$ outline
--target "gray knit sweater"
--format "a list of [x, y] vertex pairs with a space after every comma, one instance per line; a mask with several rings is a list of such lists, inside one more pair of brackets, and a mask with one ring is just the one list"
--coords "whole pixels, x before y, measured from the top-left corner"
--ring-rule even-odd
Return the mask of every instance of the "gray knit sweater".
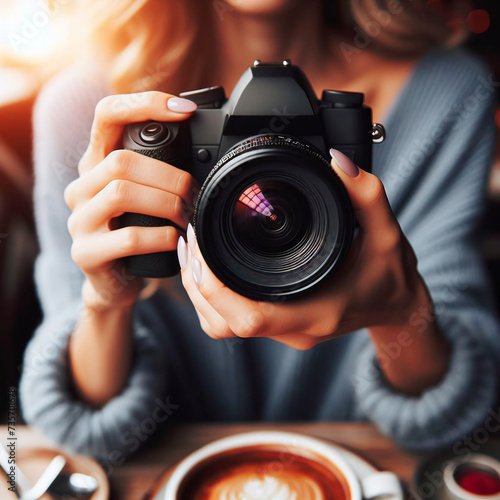
[[[385, 382], [366, 331], [358, 331], [302, 352], [267, 339], [212, 340], [200, 329], [197, 316], [178, 281], [179, 297], [160, 292], [136, 305], [135, 316], [135, 359], [128, 383], [121, 393], [99, 410], [91, 409], [72, 395], [67, 358], [67, 344], [80, 312], [83, 275], [70, 256], [71, 239], [65, 225], [70, 212], [63, 200], [64, 187], [77, 176], [77, 163], [87, 144], [96, 101], [111, 92], [98, 74], [71, 68], [45, 86], [35, 110], [35, 207], [41, 251], [36, 266], [36, 282], [45, 317], [26, 350], [20, 391], [23, 414], [28, 423], [42, 429], [47, 435], [76, 450], [108, 459], [115, 450], [127, 456], [165, 427], [179, 421], [296, 420], [368, 420], [401, 445], [413, 449], [432, 449], [453, 443], [484, 422], [489, 408], [495, 404], [500, 353], [500, 333], [474, 233], [481, 213], [495, 138], [493, 86], [489, 70], [464, 51], [435, 51], [422, 58], [385, 120], [389, 139], [374, 149], [374, 172], [383, 180], [394, 212], [418, 256], [419, 268], [436, 305], [438, 325], [453, 347], [449, 369], [442, 381], [416, 398], [397, 393]], [[423, 312], [416, 312], [412, 320], [417, 326], [428, 320]], [[388, 356], [397, 356], [398, 346], [387, 345]]]

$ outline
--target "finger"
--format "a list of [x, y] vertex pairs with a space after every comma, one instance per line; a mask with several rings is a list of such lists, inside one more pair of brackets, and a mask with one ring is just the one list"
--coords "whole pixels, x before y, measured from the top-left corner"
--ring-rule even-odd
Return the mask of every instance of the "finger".
[[260, 332], [258, 323], [261, 323], [260, 313], [257, 309], [255, 302], [232, 291], [217, 278], [207, 266], [196, 243], [194, 243], [192, 226], [188, 225], [190, 247], [190, 256], [188, 264], [183, 271], [183, 281], [189, 282], [190, 289], [194, 288], [209, 306], [214, 309], [227, 324], [230, 330], [240, 337], [256, 336]]
[[83, 269], [87, 271], [95, 271], [100, 269], [115, 260], [128, 256], [175, 250], [180, 233], [177, 229], [171, 226], [153, 227], [138, 227], [132, 226], [107, 232], [99, 233], [83, 238], [79, 238], [74, 241], [71, 251], [73, 260]]
[[86, 175], [77, 179], [68, 185], [64, 193], [66, 202], [72, 210], [79, 204], [94, 197], [100, 191], [113, 180], [128, 180], [142, 185], [160, 189], [180, 196], [187, 206], [193, 206], [199, 190], [199, 185], [189, 173], [164, 162], [127, 150], [115, 150]]
[[224, 318], [232, 332], [239, 337], [260, 337], [295, 332], [302, 328], [306, 329], [310, 320], [309, 315], [301, 315], [300, 310], [295, 314], [291, 314], [290, 308], [281, 304], [254, 301], [235, 292], [228, 287], [217, 278], [206, 264], [197, 244], [195, 235], [192, 227], [189, 223], [187, 233], [190, 250], [192, 254], [190, 264], [194, 282], [201, 294], [210, 305]]
[[203, 315], [195, 308], [195, 310], [196, 314], [197, 314], [201, 329], [206, 333], [208, 331], [210, 331], [210, 325]]
[[341, 179], [349, 194], [360, 228], [373, 243], [383, 245], [389, 240], [399, 238], [401, 231], [398, 223], [389, 204], [383, 184], [378, 177], [358, 168], [345, 154], [331, 148], [330, 153], [332, 157], [331, 165], [333, 169]]
[[180, 237], [178, 243], [177, 249], [181, 271], [181, 277], [183, 285], [200, 318], [200, 323], [203, 330], [211, 337], [215, 339], [236, 337], [229, 327], [226, 321], [207, 301], [200, 292], [194, 281], [192, 269], [190, 263], [191, 256], [184, 238]]
[[269, 337], [274, 339], [299, 332], [313, 338], [327, 337], [337, 331], [342, 312], [342, 304], [346, 301], [339, 295], [336, 301], [326, 289], [320, 289], [315, 293], [296, 300], [291, 304], [278, 302], [255, 301], [245, 297], [233, 291], [217, 278], [206, 264], [197, 243], [195, 234], [192, 226], [188, 223], [187, 234], [191, 256], [190, 263], [193, 274], [193, 280], [201, 294], [214, 309], [224, 318], [235, 335], [242, 338], [251, 337]]
[[[109, 224], [110, 220], [127, 212], [159, 217], [168, 219], [182, 228], [186, 228], [187, 222], [185, 216], [187, 212], [180, 197], [171, 193], [154, 188], [148, 187], [125, 180], [114, 180], [80, 209], [75, 210], [68, 221], [68, 226], [71, 235], [76, 231], [87, 233], [100, 229], [107, 229]], [[77, 228], [72, 227], [73, 221], [77, 221]]]
[[132, 123], [153, 120], [168, 122], [180, 121], [189, 117], [197, 108], [196, 104], [191, 101], [158, 91], [150, 91], [141, 93], [114, 95], [106, 97], [97, 103], [91, 133], [89, 146], [82, 159], [79, 166], [80, 173], [84, 173], [92, 168], [101, 161], [113, 150], [119, 147], [124, 125]]

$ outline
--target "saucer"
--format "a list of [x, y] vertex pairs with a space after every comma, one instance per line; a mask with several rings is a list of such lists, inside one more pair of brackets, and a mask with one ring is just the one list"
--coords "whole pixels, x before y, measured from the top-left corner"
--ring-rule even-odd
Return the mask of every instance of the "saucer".
[[[100, 465], [93, 459], [87, 456], [67, 454], [59, 450], [40, 448], [27, 448], [19, 450], [17, 459], [18, 465], [32, 485], [35, 484], [42, 473], [56, 455], [62, 455], [66, 460], [66, 464], [63, 470], [67, 474], [76, 473], [80, 473], [87, 474], [95, 478], [99, 484], [98, 488], [88, 500], [108, 500], [109, 496], [109, 486], [106, 474]], [[0, 495], [0, 498], [7, 500], [15, 500], [16, 496], [14, 493], [7, 492], [5, 496]], [[50, 500], [51, 496], [45, 493], [40, 500]], [[2, 494], [4, 486], [2, 485]]]
[[[350, 451], [329, 441], [319, 438], [315, 438], [327, 443], [329, 446], [337, 451], [352, 469], [359, 481], [360, 480], [374, 473], [379, 472], [376, 468], [364, 459]], [[174, 466], [163, 473], [155, 483], [149, 493], [147, 493], [143, 500], [164, 500], [165, 491], [168, 480], [176, 467]]]

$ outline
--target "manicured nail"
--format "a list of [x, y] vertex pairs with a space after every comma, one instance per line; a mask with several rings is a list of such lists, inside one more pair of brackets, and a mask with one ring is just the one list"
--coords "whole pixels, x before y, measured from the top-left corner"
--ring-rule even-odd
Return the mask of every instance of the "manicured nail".
[[168, 99], [167, 104], [168, 109], [175, 112], [182, 113], [190, 113], [196, 110], [198, 106], [192, 101], [184, 98], [179, 98], [176, 97]]
[[191, 261], [191, 265], [193, 274], [193, 278], [197, 286], [201, 285], [202, 274], [202, 270], [200, 261], [193, 257], [192, 257]]
[[189, 247], [192, 253], [194, 253], [196, 249], [196, 237], [192, 225], [189, 223], [187, 227], [187, 238]]
[[359, 169], [346, 155], [339, 151], [331, 148], [329, 152], [335, 162], [339, 168], [343, 171], [350, 177], [356, 177], [359, 173]]
[[183, 237], [181, 235], [178, 240], [177, 251], [180, 268], [183, 269], [187, 263], [188, 257], [188, 251], [187, 246]]

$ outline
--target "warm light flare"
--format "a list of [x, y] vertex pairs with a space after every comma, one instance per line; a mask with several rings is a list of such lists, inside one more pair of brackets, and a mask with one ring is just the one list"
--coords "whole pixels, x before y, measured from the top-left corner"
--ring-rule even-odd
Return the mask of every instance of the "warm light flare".
[[65, 22], [65, 0], [47, 0], [43, 1], [25, 0], [18, 0], [14, 2], [2, 0], [0, 7], [0, 53], [6, 61], [40, 61], [48, 57], [57, 58], [64, 47], [57, 43], [59, 39], [57, 26]]

